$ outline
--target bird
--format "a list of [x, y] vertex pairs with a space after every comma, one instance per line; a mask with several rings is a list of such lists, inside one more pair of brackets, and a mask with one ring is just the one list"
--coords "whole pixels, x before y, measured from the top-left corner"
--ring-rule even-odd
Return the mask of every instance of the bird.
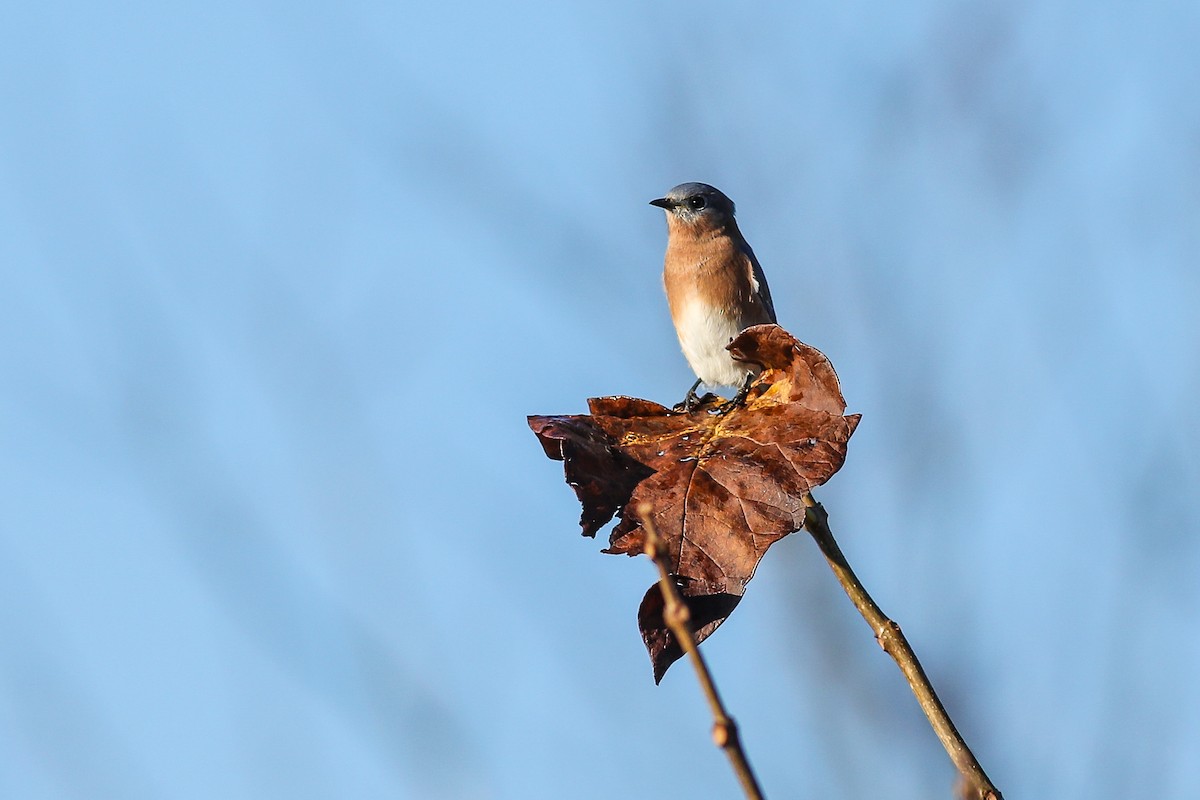
[[714, 413], [725, 413], [743, 403], [758, 367], [735, 360], [726, 348], [730, 341], [749, 326], [778, 322], [766, 277], [752, 249], [737, 226], [734, 202], [718, 189], [705, 183], [689, 182], [675, 186], [664, 196], [649, 203], [665, 210], [668, 232], [663, 278], [669, 309], [683, 354], [697, 377], [681, 405], [689, 413], [700, 403], [695, 391], [700, 385], [740, 387], [737, 396]]

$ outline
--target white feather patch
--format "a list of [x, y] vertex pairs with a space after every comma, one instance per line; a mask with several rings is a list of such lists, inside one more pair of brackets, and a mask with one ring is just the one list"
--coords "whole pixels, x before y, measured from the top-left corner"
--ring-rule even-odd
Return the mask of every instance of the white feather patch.
[[715, 307], [694, 300], [684, 305], [676, 327], [682, 350], [689, 364], [698, 377], [706, 384], [716, 386], [741, 386], [751, 368], [734, 360], [725, 348], [732, 339], [742, 331], [739, 321]]

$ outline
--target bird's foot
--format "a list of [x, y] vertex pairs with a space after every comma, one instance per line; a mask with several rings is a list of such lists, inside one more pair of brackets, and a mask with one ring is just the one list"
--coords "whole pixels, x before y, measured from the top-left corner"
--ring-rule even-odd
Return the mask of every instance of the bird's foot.
[[734, 397], [730, 400], [716, 408], [710, 410], [709, 413], [718, 416], [724, 416], [736, 409], [744, 406], [748, 397], [749, 391], [755, 377], [754, 373], [748, 373], [742, 386]]
[[700, 386], [701, 380], [697, 379], [695, 383], [691, 386], [682, 402], [674, 406], [673, 411], [680, 411], [690, 414], [700, 405], [701, 399], [696, 393], [696, 389]]

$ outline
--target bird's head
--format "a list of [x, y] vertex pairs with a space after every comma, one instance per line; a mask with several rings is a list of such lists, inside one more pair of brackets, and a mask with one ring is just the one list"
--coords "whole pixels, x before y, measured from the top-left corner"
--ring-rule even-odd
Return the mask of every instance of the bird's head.
[[689, 182], [674, 187], [664, 197], [649, 201], [650, 204], [665, 209], [670, 227], [680, 224], [692, 228], [724, 228], [734, 219], [735, 205], [726, 195], [711, 185], [695, 182]]

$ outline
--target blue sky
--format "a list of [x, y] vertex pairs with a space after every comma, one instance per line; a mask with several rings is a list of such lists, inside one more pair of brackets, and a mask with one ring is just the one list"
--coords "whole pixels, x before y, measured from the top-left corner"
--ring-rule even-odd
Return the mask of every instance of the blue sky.
[[[636, 630], [635, 607], [654, 574], [648, 562], [599, 555], [601, 544], [577, 536], [577, 503], [525, 425], [525, 414], [582, 412], [586, 396], [627, 393], [673, 403], [693, 380], [674, 339], [659, 281], [666, 226], [647, 201], [684, 180], [710, 181], [738, 201], [740, 223], [767, 271], [782, 325], [831, 356], [859, 425], [844, 469], [819, 493], [848, 557], [883, 608], [900, 623], [987, 771], [1008, 797], [1190, 797], [1200, 748], [1200, 647], [1188, 631], [1200, 607], [1197, 489], [1200, 484], [1200, 103], [1200, 12], [1194, 4], [928, 2], [892, 8], [857, 2], [739, 8], [708, 2], [566, 4], [37, 4], [0, 11], [0, 343], [0, 795], [25, 798], [432, 798], [737, 796], [691, 673], [678, 667], [656, 688]], [[804, 536], [773, 547], [732, 620], [704, 645], [769, 797], [948, 796], [954, 773], [907, 689]]]

